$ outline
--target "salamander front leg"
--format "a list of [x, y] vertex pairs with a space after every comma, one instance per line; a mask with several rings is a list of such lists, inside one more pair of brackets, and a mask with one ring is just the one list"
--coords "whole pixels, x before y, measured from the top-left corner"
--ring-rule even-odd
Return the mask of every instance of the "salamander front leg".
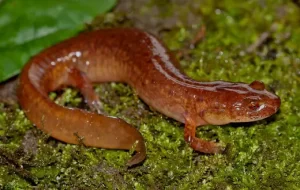
[[70, 81], [67, 81], [73, 85], [71, 86], [73, 86], [79, 89], [82, 94], [84, 98], [86, 103], [87, 103], [91, 110], [95, 111], [100, 114], [103, 114], [103, 107], [101, 101], [100, 101], [98, 96], [94, 90], [91, 82], [85, 74], [76, 68], [74, 67], [68, 71], [69, 76], [68, 79]]
[[191, 119], [187, 118], [185, 123], [184, 136], [185, 141], [190, 145], [190, 147], [197, 151], [205, 153], [220, 153], [224, 150], [220, 144], [211, 141], [207, 141], [196, 137], [195, 135], [196, 131], [196, 124]]

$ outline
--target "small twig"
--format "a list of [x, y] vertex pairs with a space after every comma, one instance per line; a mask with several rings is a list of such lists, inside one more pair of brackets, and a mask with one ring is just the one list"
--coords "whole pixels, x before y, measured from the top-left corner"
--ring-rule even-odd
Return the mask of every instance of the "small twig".
[[270, 30], [262, 33], [258, 39], [259, 40], [257, 40], [247, 48], [246, 52], [248, 53], [252, 53], [257, 49], [264, 44], [273, 32], [276, 31], [277, 27], [276, 23], [273, 23], [271, 26]]
[[178, 58], [181, 59], [183, 57], [184, 57], [189, 54], [189, 50], [194, 48], [199, 42], [205, 38], [206, 32], [206, 26], [204, 25], [202, 25], [200, 29], [197, 32], [195, 36], [188, 44], [188, 45], [183, 48], [176, 53]]
[[197, 33], [196, 35], [192, 40], [190, 46], [192, 48], [196, 46], [194, 45], [197, 45], [200, 41], [204, 39], [206, 34], [206, 26], [204, 25], [202, 25], [200, 29]]
[[85, 147], [87, 146], [84, 144], [84, 137], [79, 135], [78, 132], [76, 132], [72, 134], [77, 138], [78, 142], [78, 145], [81, 145]]

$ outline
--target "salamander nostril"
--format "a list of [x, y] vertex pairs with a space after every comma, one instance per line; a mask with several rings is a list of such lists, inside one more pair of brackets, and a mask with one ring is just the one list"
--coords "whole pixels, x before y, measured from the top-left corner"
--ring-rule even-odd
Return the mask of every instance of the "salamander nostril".
[[259, 81], [254, 81], [249, 85], [252, 89], [259, 90], [264, 90], [265, 88], [265, 86], [263, 82]]

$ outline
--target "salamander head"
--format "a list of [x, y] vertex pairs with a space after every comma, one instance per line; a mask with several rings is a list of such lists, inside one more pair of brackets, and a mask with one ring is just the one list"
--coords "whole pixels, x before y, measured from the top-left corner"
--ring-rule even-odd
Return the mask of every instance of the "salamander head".
[[272, 115], [277, 112], [280, 106], [280, 98], [274, 94], [266, 90], [264, 84], [258, 81], [255, 81], [250, 84], [238, 83], [225, 83], [216, 88], [216, 94], [213, 102], [205, 112], [203, 115], [203, 119], [210, 124], [224, 124], [238, 122], [248, 122], [260, 120], [268, 117]]

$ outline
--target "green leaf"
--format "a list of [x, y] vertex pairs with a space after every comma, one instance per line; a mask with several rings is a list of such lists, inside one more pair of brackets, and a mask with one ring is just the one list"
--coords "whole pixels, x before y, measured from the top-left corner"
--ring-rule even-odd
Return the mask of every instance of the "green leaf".
[[84, 28], [84, 24], [89, 22], [97, 15], [105, 12], [111, 9], [116, 4], [116, 0], [34, 0], [4, 0], [0, 5], [0, 82], [5, 80], [19, 73], [23, 66], [29, 58], [43, 49], [62, 40], [72, 36], [76, 34]]

